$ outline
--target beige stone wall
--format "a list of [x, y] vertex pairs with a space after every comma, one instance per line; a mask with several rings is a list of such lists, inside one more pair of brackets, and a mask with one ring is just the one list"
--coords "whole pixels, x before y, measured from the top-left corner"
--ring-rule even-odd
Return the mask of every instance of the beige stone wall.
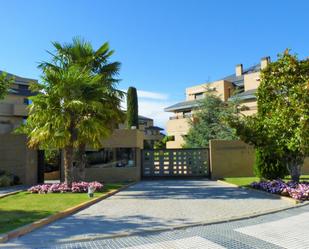
[[[213, 179], [217, 179], [227, 177], [247, 177], [254, 176], [253, 171], [253, 167], [255, 159], [255, 153], [253, 147], [241, 141], [212, 140], [211, 140], [209, 144], [210, 154], [210, 164], [211, 176]], [[307, 157], [302, 168], [302, 174], [309, 174], [309, 157]]]
[[166, 148], [169, 149], [173, 149], [182, 148], [185, 142], [183, 136], [181, 135], [175, 135], [174, 137], [174, 141], [168, 141], [166, 144]]
[[254, 89], [257, 89], [260, 83], [260, 72], [254, 72], [256, 73], [245, 74], [244, 77], [244, 90], [246, 91]]
[[254, 158], [254, 151], [253, 147], [248, 145], [241, 141], [211, 140], [209, 144], [210, 152], [210, 164], [211, 176], [213, 179], [217, 179], [227, 177], [254, 176], [253, 172]]
[[26, 136], [20, 135], [2, 134], [0, 137], [0, 169], [4, 170], [10, 173], [12, 173], [18, 176], [23, 184], [32, 185], [37, 183], [37, 151], [28, 149], [27, 146], [27, 141]]
[[102, 141], [103, 147], [116, 148], [143, 148], [144, 132], [138, 130], [118, 129], [113, 132], [113, 133], [110, 137]]
[[166, 129], [169, 136], [174, 136], [174, 141], [170, 141], [166, 143], [167, 148], [182, 148], [182, 146], [184, 143], [184, 141], [183, 136], [187, 134], [190, 128], [190, 123], [189, 118], [178, 118], [180, 119], [176, 119], [168, 120]]
[[210, 83], [206, 83], [199, 85], [194, 86], [187, 88], [186, 89], [186, 100], [194, 100], [195, 98], [195, 94], [200, 93], [206, 93], [207, 89], [213, 89], [212, 93], [218, 96], [223, 100], [225, 101], [230, 97], [228, 89], [230, 88], [231, 89], [231, 93], [234, 88], [232, 84], [232, 83], [222, 80], [218, 81], [217, 81]]

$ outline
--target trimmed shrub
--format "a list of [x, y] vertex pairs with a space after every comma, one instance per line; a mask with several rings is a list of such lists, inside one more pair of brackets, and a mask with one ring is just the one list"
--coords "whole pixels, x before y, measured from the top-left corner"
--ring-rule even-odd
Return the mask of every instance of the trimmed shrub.
[[255, 154], [255, 159], [254, 172], [257, 177], [271, 180], [281, 178], [283, 178], [289, 174], [289, 173], [283, 160], [280, 156], [273, 152], [266, 150], [268, 149], [263, 149], [257, 148]]

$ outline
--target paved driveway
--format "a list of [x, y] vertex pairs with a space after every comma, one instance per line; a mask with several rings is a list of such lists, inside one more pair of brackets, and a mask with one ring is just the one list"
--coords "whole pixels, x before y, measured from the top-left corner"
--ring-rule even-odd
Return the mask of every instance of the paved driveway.
[[294, 206], [290, 202], [284, 201], [255, 191], [240, 189], [223, 185], [216, 182], [204, 180], [163, 180], [159, 181], [143, 181], [113, 196], [75, 214], [66, 218], [62, 219], [22, 237], [12, 241], [25, 248], [29, 245], [44, 245], [67, 241], [84, 239], [88, 238], [109, 236], [158, 229], [224, 220], [268, 212], [277, 209], [282, 209]]

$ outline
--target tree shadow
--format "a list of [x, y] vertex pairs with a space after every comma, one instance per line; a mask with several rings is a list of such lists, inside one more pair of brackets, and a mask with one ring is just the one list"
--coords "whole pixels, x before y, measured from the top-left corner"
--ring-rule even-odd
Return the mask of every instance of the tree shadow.
[[227, 200], [258, 199], [280, 199], [280, 196], [267, 194], [258, 192], [250, 189], [231, 187], [220, 184], [215, 181], [207, 180], [166, 180], [154, 181], [149, 180], [147, 181], [143, 181], [131, 187], [125, 191], [118, 193], [116, 198], [127, 199], [153, 199], [151, 200], [160, 199], [190, 199], [199, 200], [203, 199], [208, 200], [214, 200], [218, 199]]
[[[56, 243], [64, 243], [75, 238], [83, 239], [87, 238], [92, 239], [97, 236], [107, 236], [117, 235], [134, 232], [135, 233], [144, 233], [152, 231], [154, 229], [167, 228], [166, 220], [161, 221], [153, 217], [142, 215], [138, 215], [126, 216], [122, 218], [110, 218], [104, 215], [90, 216], [77, 216], [73, 215], [53, 223], [38, 230], [36, 230], [24, 236], [10, 241], [10, 244], [20, 246], [20, 248], [41, 248], [47, 246], [53, 245]], [[188, 225], [193, 223], [186, 219], [175, 219], [170, 221], [169, 225], [180, 223]]]

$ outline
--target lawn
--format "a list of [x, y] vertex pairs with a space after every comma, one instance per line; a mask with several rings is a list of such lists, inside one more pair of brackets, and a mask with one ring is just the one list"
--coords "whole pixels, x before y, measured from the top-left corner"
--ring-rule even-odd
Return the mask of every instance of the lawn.
[[[244, 186], [244, 187], [248, 186], [253, 182], [257, 182], [261, 180], [257, 177], [227, 177], [229, 178], [224, 178], [223, 180], [229, 183], [234, 184], [240, 186]], [[300, 180], [307, 181], [309, 180], [309, 175], [302, 175]], [[290, 175], [289, 177], [287, 177], [283, 180], [287, 181], [291, 180]]]
[[[90, 200], [86, 193], [67, 193], [33, 194], [26, 192], [22, 192], [15, 195], [10, 196], [0, 199], [0, 234], [14, 229], [19, 227], [33, 222], [37, 220], [67, 209], [74, 206], [87, 201]], [[95, 193], [94, 197], [98, 197], [109, 191], [117, 189], [123, 186], [123, 184], [106, 184], [103, 191], [99, 193]]]

